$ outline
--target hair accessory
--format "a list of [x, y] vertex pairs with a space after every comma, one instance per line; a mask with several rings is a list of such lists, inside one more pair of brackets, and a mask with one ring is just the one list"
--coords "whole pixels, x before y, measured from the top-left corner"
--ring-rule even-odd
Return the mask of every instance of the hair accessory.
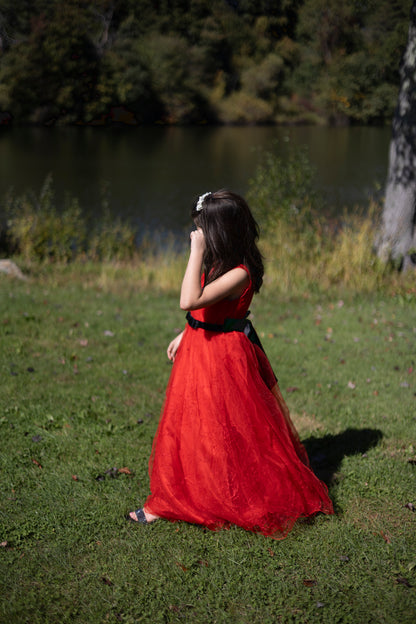
[[207, 196], [211, 195], [211, 192], [207, 192], [199, 196], [196, 206], [196, 211], [201, 211], [203, 207], [203, 203], [204, 201]]

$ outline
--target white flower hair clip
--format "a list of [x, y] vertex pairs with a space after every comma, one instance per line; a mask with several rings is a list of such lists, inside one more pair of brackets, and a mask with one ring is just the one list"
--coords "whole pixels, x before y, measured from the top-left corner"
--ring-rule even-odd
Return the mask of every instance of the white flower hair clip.
[[203, 203], [206, 197], [212, 194], [211, 193], [210, 191], [199, 196], [196, 206], [196, 211], [201, 211], [203, 207]]

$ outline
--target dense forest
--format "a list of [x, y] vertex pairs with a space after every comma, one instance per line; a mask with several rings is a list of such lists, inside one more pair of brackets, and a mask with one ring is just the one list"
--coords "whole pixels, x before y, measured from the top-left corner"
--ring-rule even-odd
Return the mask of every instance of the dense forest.
[[233, 0], [0, 0], [0, 124], [81, 124], [104, 125], [114, 123], [382, 123], [391, 119], [398, 93], [400, 60], [406, 43], [411, 0]]

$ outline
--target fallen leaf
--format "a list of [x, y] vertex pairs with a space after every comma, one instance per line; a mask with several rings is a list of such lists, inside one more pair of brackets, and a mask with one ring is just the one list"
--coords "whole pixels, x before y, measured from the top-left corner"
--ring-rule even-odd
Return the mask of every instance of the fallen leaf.
[[129, 469], [128, 467], [123, 467], [119, 469], [118, 468], [118, 472], [122, 474], [131, 475], [133, 474]]
[[307, 587], [312, 587], [316, 585], [317, 585], [317, 581], [314, 579], [304, 579], [303, 581], [303, 585]]
[[389, 544], [391, 543], [391, 539], [389, 535], [388, 534], [383, 532], [384, 531], [380, 531], [380, 534], [386, 543]]
[[42, 466], [37, 460], [32, 458], [32, 462], [41, 469], [42, 467]]
[[177, 566], [181, 568], [184, 572], [188, 571], [188, 568], [187, 568], [182, 564], [179, 562], [175, 562]]
[[78, 476], [76, 475], [72, 475], [72, 480], [77, 481], [78, 481]]
[[102, 581], [105, 585], [112, 586], [113, 584], [108, 578], [104, 577], [102, 577]]

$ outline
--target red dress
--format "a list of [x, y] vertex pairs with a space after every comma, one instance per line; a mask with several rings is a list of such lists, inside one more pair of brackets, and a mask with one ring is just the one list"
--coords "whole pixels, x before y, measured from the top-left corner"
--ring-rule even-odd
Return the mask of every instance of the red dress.
[[[326, 487], [310, 469], [306, 452], [290, 419], [287, 407], [281, 395], [269, 362], [263, 351], [241, 332], [220, 333], [199, 328], [194, 329], [187, 325], [174, 362], [166, 394], [166, 399], [149, 463], [151, 494], [145, 503], [146, 511], [170, 520], [182, 520], [215, 529], [235, 524], [247, 529], [276, 537], [284, 537], [298, 518], [311, 516], [319, 512], [330, 514], [334, 512]], [[191, 312], [193, 317], [207, 323], [222, 324], [226, 318], [244, 318], [253, 297], [252, 281], [238, 299], [221, 301], [208, 307]]]

